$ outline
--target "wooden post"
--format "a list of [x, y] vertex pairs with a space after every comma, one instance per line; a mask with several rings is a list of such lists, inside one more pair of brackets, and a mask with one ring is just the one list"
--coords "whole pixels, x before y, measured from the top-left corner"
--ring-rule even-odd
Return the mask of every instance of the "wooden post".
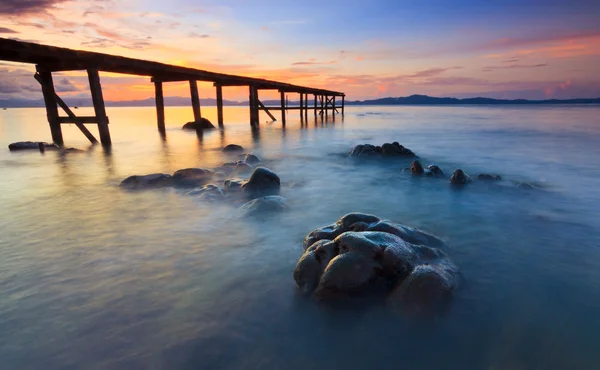
[[327, 119], [328, 115], [329, 103], [330, 101], [329, 96], [325, 96], [325, 116]]
[[299, 111], [301, 120], [303, 120], [303, 93], [300, 93], [299, 98], [300, 96], [299, 105]]
[[333, 96], [332, 99], [332, 115], [334, 118], [336, 110], [335, 103], [336, 103], [335, 98], [337, 97]]
[[308, 93], [306, 93], [304, 94], [305, 98], [305, 102], [304, 107], [305, 107], [304, 112], [304, 117], [307, 122], [308, 118]]
[[59, 116], [58, 111], [57, 103], [55, 98], [56, 94], [54, 88], [51, 72], [44, 70], [41, 66], [36, 66], [37, 71], [39, 74], [41, 86], [47, 113], [47, 117], [50, 127], [53, 142], [61, 147], [64, 144], [61, 126], [58, 119]]
[[341, 111], [342, 116], [344, 115], [344, 111], [345, 99], [345, 95], [342, 95]]
[[192, 108], [193, 108], [194, 120], [195, 122], [199, 122], [201, 118], [200, 102], [198, 92], [197, 84], [196, 80], [190, 80], [189, 83], [191, 96]]
[[285, 126], [286, 122], [286, 114], [285, 107], [286, 109], [285, 102], [285, 93], [284, 91], [280, 91], [281, 105], [281, 111], [282, 125]]
[[320, 95], [320, 113], [318, 113], [322, 116], [324, 114], [323, 110], [324, 108], [323, 95]]
[[223, 102], [222, 87], [219, 83], [216, 86], [216, 100], [217, 106], [218, 124], [219, 128], [223, 128], [224, 127], [223, 120]]
[[164, 101], [162, 81], [156, 80], [154, 81], [155, 89], [155, 100], [157, 115], [157, 125], [159, 132], [164, 134], [166, 132], [165, 127], [165, 118]]
[[314, 94], [314, 115], [316, 118], [317, 114], [317, 94]]
[[249, 86], [249, 95], [250, 117], [250, 123], [252, 127], [257, 127], [259, 124], [259, 119], [258, 102], [257, 104], [258, 98], [258, 92], [257, 88], [253, 86]]
[[94, 108], [98, 124], [98, 128], [102, 145], [109, 146], [111, 145], [111, 141], [110, 132], [108, 126], [109, 121], [106, 112], [98, 70], [94, 69], [88, 69], [87, 71]]

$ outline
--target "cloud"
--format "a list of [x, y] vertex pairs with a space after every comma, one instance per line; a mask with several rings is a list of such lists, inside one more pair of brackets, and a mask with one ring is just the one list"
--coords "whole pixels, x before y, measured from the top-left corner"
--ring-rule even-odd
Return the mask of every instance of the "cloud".
[[80, 91], [81, 89], [75, 85], [66, 78], [64, 78], [60, 80], [55, 84], [55, 90], [58, 92], [71, 92]]
[[313, 59], [312, 59], [308, 61], [304, 61], [296, 62], [292, 63], [292, 66], [301, 66], [320, 65], [328, 65], [335, 64], [338, 62], [334, 60], [326, 62], [318, 62]]
[[515, 64], [500, 66], [491, 66], [485, 67], [481, 70], [484, 72], [490, 72], [494, 70], [513, 69], [535, 68], [539, 68], [548, 66], [548, 64], [544, 63], [539, 64], [526, 65], [520, 64]]
[[211, 35], [205, 34], [199, 34], [194, 32], [190, 32], [188, 35], [188, 37], [195, 38], [209, 38], [210, 36]]
[[2, 27], [0, 27], [0, 34], [14, 34], [18, 33], [18, 32], [8, 28]]
[[437, 68], [432, 68], [419, 71], [410, 75], [408, 75], [405, 77], [415, 78], [432, 77], [443, 73], [449, 70], [457, 69], [461, 69], [463, 67], [455, 66], [457, 67]]
[[68, 0], [2, 0], [0, 3], [0, 14], [8, 15], [12, 15], [16, 16], [44, 11], [49, 9], [60, 3], [67, 1]]

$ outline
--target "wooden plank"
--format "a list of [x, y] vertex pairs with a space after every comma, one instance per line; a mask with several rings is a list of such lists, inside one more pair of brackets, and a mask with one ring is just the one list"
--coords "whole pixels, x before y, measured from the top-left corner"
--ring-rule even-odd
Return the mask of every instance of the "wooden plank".
[[191, 98], [192, 105], [194, 117], [194, 121], [196, 122], [200, 121], [201, 117], [201, 113], [200, 102], [198, 92], [197, 84], [196, 80], [190, 80], [189, 82]]
[[281, 111], [282, 124], [284, 127], [286, 123], [286, 119], [285, 104], [285, 93], [284, 91], [280, 91], [281, 109], [280, 107]]
[[159, 132], [164, 133], [166, 132], [165, 125], [165, 111], [164, 104], [163, 87], [161, 81], [154, 81], [155, 89], [155, 100], [157, 115], [157, 125]]
[[215, 85], [216, 89], [216, 95], [217, 113], [217, 117], [219, 129], [224, 127], [223, 118], [223, 102], [222, 85], [218, 84]]
[[100, 82], [98, 70], [94, 69], [88, 69], [87, 71], [94, 108], [97, 119], [98, 128], [102, 145], [109, 146], [111, 145], [111, 141], [110, 132], [108, 127], [109, 121], [107, 116]]
[[57, 103], [55, 98], [56, 94], [54, 88], [51, 72], [44, 69], [37, 65], [36, 69], [39, 74], [47, 115], [47, 117], [50, 127], [52, 139], [55, 144], [60, 146], [64, 145], [61, 126], [58, 120], [59, 116]]
[[66, 117], [60, 116], [59, 118], [58, 116], [58, 121], [62, 124], [74, 124], [78, 123], [85, 124], [97, 123], [98, 122], [97, 117], [93, 116]]

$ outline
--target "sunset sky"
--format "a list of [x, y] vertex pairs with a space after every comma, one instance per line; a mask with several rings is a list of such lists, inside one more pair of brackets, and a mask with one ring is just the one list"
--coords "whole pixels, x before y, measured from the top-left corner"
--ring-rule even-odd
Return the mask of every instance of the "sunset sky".
[[[408, 1], [395, 0], [375, 1], [292, 1], [258, 0], [250, 1], [140, 0], [0, 0], [0, 37], [121, 55], [222, 72], [266, 78], [296, 84], [345, 91], [349, 100], [416, 94], [461, 97], [485, 96], [499, 98], [555, 98], [600, 97], [600, 0], [493, 1], [464, 0]], [[41, 99], [40, 89], [32, 77], [34, 66], [0, 62], [0, 99], [22, 98]], [[103, 73], [101, 77], [106, 100], [127, 100], [153, 97], [153, 86], [147, 78]], [[62, 96], [89, 96], [86, 76], [81, 71], [56, 76], [55, 82]], [[167, 85], [166, 94], [170, 96], [189, 96], [188, 85], [180, 83]], [[245, 100], [248, 96], [247, 89], [226, 88], [225, 100]], [[210, 83], [199, 83], [200, 97], [214, 98], [214, 89]]]

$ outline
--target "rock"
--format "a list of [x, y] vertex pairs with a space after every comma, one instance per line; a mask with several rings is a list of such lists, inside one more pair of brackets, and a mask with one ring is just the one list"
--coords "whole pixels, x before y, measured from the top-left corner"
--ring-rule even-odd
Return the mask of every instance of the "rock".
[[211, 170], [199, 168], [185, 168], [187, 169], [182, 169], [175, 172], [172, 177], [174, 185], [184, 187], [195, 187], [207, 184], [212, 180], [213, 174]]
[[253, 169], [253, 167], [247, 163], [245, 162], [240, 161], [236, 164], [235, 171], [236, 172], [242, 174], [251, 172]]
[[210, 201], [217, 201], [222, 200], [226, 197], [223, 191], [219, 186], [213, 184], [209, 184], [197, 189], [192, 190], [186, 194], [188, 195], [198, 197], [198, 199]]
[[248, 216], [272, 213], [285, 211], [288, 207], [285, 198], [278, 196], [272, 195], [254, 199], [246, 203], [240, 207], [243, 215]]
[[24, 142], [18, 142], [12, 143], [7, 146], [10, 151], [29, 150], [41, 150], [41, 146], [45, 150], [55, 150], [60, 148], [56, 144], [43, 142], [35, 142], [28, 141]]
[[421, 164], [418, 160], [412, 161], [410, 169], [413, 174], [423, 174], [424, 172], [423, 166]]
[[239, 179], [227, 179], [224, 181], [224, 185], [223, 187], [224, 191], [229, 192], [235, 192], [240, 191], [244, 181]]
[[172, 177], [168, 174], [156, 173], [155, 174], [143, 175], [137, 175], [131, 176], [123, 180], [119, 186], [130, 189], [137, 189], [160, 188], [170, 186], [172, 185], [173, 181]]
[[200, 130], [211, 129], [215, 129], [215, 127], [208, 119], [204, 118], [201, 118], [197, 121], [192, 121], [185, 124], [182, 128], [184, 130]]
[[374, 157], [372, 156], [381, 157], [415, 157], [415, 154], [409, 149], [404, 147], [397, 142], [392, 143], [385, 143], [380, 146], [376, 146], [369, 144], [363, 144], [355, 146], [348, 156], [355, 157]]
[[426, 176], [443, 177], [445, 176], [443, 172], [438, 165], [430, 165], [427, 167], [427, 171], [425, 171]]
[[458, 169], [456, 170], [455, 170], [450, 180], [451, 184], [462, 185], [467, 184], [471, 182], [471, 179], [465, 174], [463, 170], [459, 169]]
[[477, 177], [478, 180], [487, 181], [494, 181], [501, 180], [501, 176], [496, 174], [479, 174]]
[[299, 260], [294, 271], [294, 278], [300, 290], [305, 294], [324, 299], [376, 290], [382, 285], [377, 282], [383, 281], [391, 294], [389, 299], [395, 304], [435, 304], [454, 290], [458, 280], [458, 270], [443, 251], [438, 247], [443, 243], [435, 237], [418, 230], [370, 215], [359, 213], [351, 213], [344, 216], [334, 224], [315, 229], [305, 238], [304, 245], [305, 251]]
[[252, 166], [253, 166], [261, 162], [259, 158], [256, 156], [252, 154], [246, 154], [244, 158], [244, 161], [248, 164]]
[[227, 144], [222, 150], [222, 152], [230, 153], [239, 152], [243, 152], [244, 150], [242, 146], [234, 144]]
[[263, 167], [257, 167], [252, 173], [250, 177], [242, 186], [242, 192], [253, 198], [262, 196], [273, 195], [278, 195], [280, 190], [280, 178], [275, 173], [268, 169]]

